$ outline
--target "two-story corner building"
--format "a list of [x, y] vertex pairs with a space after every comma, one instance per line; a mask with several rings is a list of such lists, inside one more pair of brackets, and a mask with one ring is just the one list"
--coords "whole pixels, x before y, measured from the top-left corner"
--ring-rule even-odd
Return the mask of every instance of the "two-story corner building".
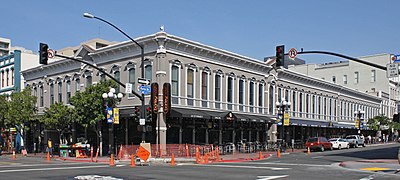
[[[275, 71], [272, 67], [261, 61], [179, 37], [161, 31], [155, 34], [137, 38], [136, 41], [143, 45], [145, 56], [144, 66], [145, 78], [159, 84], [159, 111], [156, 121], [146, 123], [146, 142], [156, 143], [159, 136], [161, 144], [181, 143], [198, 144], [214, 144], [237, 143], [243, 141], [258, 142], [276, 141], [281, 129], [276, 126], [277, 109], [275, 103], [284, 100], [291, 101], [292, 105], [288, 111], [292, 117], [291, 126], [286, 128], [286, 139], [304, 140], [309, 136], [314, 136], [319, 134], [350, 133], [354, 130], [354, 116], [352, 111], [360, 108], [366, 112], [366, 118], [377, 114], [381, 99], [352, 89], [285, 69]], [[39, 113], [56, 101], [67, 103], [69, 97], [106, 77], [96, 70], [67, 59], [60, 59], [47, 65], [27, 70], [22, 73], [26, 79], [26, 85], [32, 86], [35, 94], [38, 98]], [[141, 49], [131, 40], [99, 48], [83, 45], [72, 55], [94, 64], [107, 72], [123, 83], [132, 83], [135, 87], [139, 86], [137, 80], [141, 75]], [[139, 122], [135, 121], [135, 109], [140, 108], [141, 102], [138, 98], [131, 94], [126, 94], [119, 105], [120, 111], [121, 123], [116, 126], [116, 144], [137, 144], [141, 142], [141, 133], [138, 128]], [[171, 83], [171, 112], [167, 114], [163, 113], [163, 99], [162, 88], [165, 83]], [[102, 132], [104, 137], [108, 137], [108, 130], [104, 119]], [[145, 103], [149, 105], [150, 95], [146, 95]], [[104, 138], [103, 142], [108, 144], [108, 138]], [[91, 144], [97, 143], [88, 137]], [[118, 91], [125, 92], [121, 87]]]
[[[386, 71], [357, 62], [353, 61], [341, 61], [337, 62], [333, 62], [321, 64], [308, 64], [289, 66], [289, 69], [297, 72], [325, 80], [337, 84], [341, 85], [382, 98], [381, 106], [379, 114], [383, 114], [390, 118], [397, 112], [396, 103], [399, 99], [399, 90], [396, 85], [398, 81], [398, 78], [387, 78]], [[391, 54], [378, 54], [376, 55], [372, 55], [359, 57], [359, 59], [382, 66], [386, 66], [386, 64], [391, 63]]]

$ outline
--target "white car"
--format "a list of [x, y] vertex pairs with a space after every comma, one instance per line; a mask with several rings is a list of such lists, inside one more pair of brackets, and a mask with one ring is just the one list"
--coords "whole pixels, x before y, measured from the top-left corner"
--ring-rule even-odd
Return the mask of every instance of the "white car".
[[350, 148], [349, 141], [348, 143], [345, 139], [339, 138], [332, 138], [334, 139], [329, 139], [329, 142], [331, 142], [334, 149]]

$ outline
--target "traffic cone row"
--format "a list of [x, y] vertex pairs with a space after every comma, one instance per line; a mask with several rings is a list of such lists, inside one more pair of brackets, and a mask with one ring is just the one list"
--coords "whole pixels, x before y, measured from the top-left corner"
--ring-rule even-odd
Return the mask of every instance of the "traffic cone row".
[[15, 149], [14, 151], [13, 149], [12, 160], [16, 160], [16, 158]]
[[113, 153], [112, 155], [111, 153], [109, 165], [111, 166], [115, 166], [114, 157]]
[[49, 163], [51, 161], [49, 151], [47, 154], [47, 158], [46, 158]]
[[171, 166], [175, 166], [176, 164], [175, 165], [174, 153], [172, 153], [171, 162]]
[[277, 158], [280, 158], [281, 156], [280, 149], [278, 149], [277, 154]]

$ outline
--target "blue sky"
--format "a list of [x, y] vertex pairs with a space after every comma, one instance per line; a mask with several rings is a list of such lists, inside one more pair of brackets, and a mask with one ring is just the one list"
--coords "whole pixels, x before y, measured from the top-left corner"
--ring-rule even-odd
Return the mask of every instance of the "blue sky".
[[[81, 14], [88, 12], [111, 22], [134, 38], [155, 33], [159, 30], [160, 25], [164, 25], [167, 33], [257, 59], [261, 60], [265, 57], [275, 55], [275, 45], [284, 44], [287, 52], [291, 47], [307, 50], [322, 50], [340, 53], [354, 57], [384, 53], [400, 54], [400, 31], [399, 13], [400, 1], [392, 0], [337, 0], [333, 1], [309, 0], [298, 1], [292, 0], [269, 1], [265, 0], [228, 0], [223, 1], [213, 0], [135, 0], [71, 0], [67, 1], [55, 0], [6, 0], [1, 3], [0, 10], [2, 17], [0, 28], [0, 37], [11, 38], [13, 46], [20, 46], [36, 51], [40, 42], [48, 43], [51, 49], [59, 49], [69, 46], [75, 46], [82, 42], [98, 37], [111, 41], [123, 41], [127, 40], [124, 36], [106, 24], [96, 20], [84, 18]], [[321, 63], [341, 60], [330, 56], [308, 55], [301, 55], [300, 58], [304, 59], [309, 63]]]

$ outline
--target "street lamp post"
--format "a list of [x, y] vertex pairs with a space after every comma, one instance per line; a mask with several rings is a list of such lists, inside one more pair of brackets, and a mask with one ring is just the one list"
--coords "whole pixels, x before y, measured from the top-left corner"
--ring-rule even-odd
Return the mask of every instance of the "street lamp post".
[[358, 134], [361, 134], [361, 127], [362, 121], [364, 118], [365, 111], [363, 111], [360, 109], [359, 109], [353, 113], [355, 114], [357, 119], [356, 120], [356, 127], [358, 130]]
[[287, 114], [287, 111], [290, 107], [291, 106], [291, 102], [289, 100], [289, 102], [285, 100], [284, 100], [280, 102], [278, 102], [280, 101], [276, 102], [276, 106], [278, 110], [278, 115], [280, 119], [282, 124], [281, 125], [281, 131], [280, 135], [281, 143], [281, 147], [284, 143], [284, 120], [283, 122], [286, 112]]
[[[113, 108], [114, 105], [119, 103], [123, 96], [123, 94], [121, 93], [115, 94], [115, 90], [114, 88], [110, 88], [110, 91], [107, 93], [103, 93], [102, 96], [105, 101], [106, 112], [106, 116], [108, 119], [107, 115], [110, 114], [112, 114], [112, 112], [107, 112], [109, 107]], [[107, 123], [109, 123], [109, 155], [114, 154], [114, 135], [113, 131], [114, 127], [114, 122], [112, 121]]]
[[[97, 19], [108, 24], [117, 30], [141, 48], [141, 78], [145, 78], [144, 60], [144, 46], [139, 44], [139, 43], [132, 38], [116, 26], [109, 22], [99, 17], [93, 15], [89, 13], [84, 13], [83, 16], [87, 18]], [[145, 119], [145, 99], [144, 94], [141, 94], [141, 106], [140, 115], [140, 119]], [[145, 140], [145, 127], [143, 124], [142, 129], [142, 142], [146, 141]]]

